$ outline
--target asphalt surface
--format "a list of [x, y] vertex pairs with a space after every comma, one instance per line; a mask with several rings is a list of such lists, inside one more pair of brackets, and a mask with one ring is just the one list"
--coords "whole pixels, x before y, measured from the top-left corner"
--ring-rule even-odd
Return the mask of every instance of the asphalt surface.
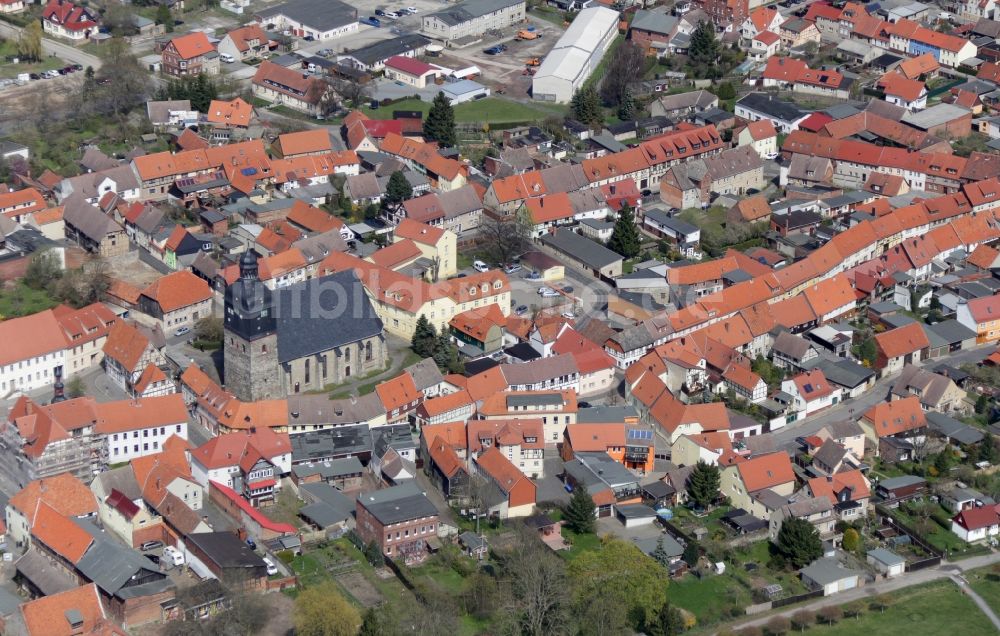
[[[895, 374], [877, 380], [873, 389], [856, 399], [846, 400], [815, 415], [786, 426], [770, 434], [782, 445], [792, 442], [798, 437], [812, 435], [828, 424], [847, 419], [858, 419], [874, 405], [887, 401], [888, 391], [900, 374]], [[967, 364], [979, 362], [996, 350], [996, 343], [981, 346], [925, 361], [922, 365], [929, 369], [942, 363], [957, 367]]]

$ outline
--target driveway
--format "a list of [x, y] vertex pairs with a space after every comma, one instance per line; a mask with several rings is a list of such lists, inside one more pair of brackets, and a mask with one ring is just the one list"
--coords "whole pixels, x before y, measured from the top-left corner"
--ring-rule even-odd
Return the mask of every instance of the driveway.
[[546, 448], [544, 462], [544, 477], [535, 480], [536, 486], [536, 501], [541, 502], [555, 502], [561, 505], [569, 502], [570, 496], [565, 490], [563, 482], [558, 477], [563, 471], [563, 463], [555, 448]]

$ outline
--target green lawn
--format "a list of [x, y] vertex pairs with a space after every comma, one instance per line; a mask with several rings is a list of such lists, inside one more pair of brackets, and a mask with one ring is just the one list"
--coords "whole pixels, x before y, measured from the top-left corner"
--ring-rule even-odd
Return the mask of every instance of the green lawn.
[[989, 568], [985, 568], [964, 574], [974, 591], [978, 593], [994, 611], [1000, 613], [1000, 575], [992, 573]]
[[728, 575], [710, 576], [699, 580], [694, 575], [690, 574], [678, 581], [671, 581], [666, 589], [669, 602], [693, 613], [701, 626], [711, 625], [727, 619], [731, 617], [730, 610], [735, 607], [742, 609], [752, 602], [749, 590], [734, 578]]
[[[456, 123], [480, 123], [501, 124], [537, 122], [551, 115], [563, 115], [566, 109], [560, 106], [522, 103], [498, 97], [489, 97], [455, 106]], [[367, 107], [361, 110], [374, 119], [390, 119], [395, 110], [416, 110], [428, 114], [431, 104], [423, 100], [410, 98], [373, 110]]]
[[558, 553], [568, 560], [572, 560], [576, 558], [586, 551], [597, 550], [600, 546], [600, 537], [596, 534], [588, 534], [578, 535], [564, 527], [563, 530], [563, 535], [567, 542], [571, 543], [572, 547], [568, 550], [562, 551]]
[[[877, 634], [881, 636], [911, 636], [956, 633], [969, 634], [988, 634], [995, 633], [993, 626], [984, 614], [953, 583], [947, 582], [912, 588], [896, 593], [899, 599], [882, 613], [870, 609], [858, 619], [845, 619], [832, 627], [822, 626], [812, 628], [808, 631], [831, 636], [854, 636], [858, 634]], [[831, 598], [831, 604], [836, 605], [836, 600]]]
[[701, 230], [712, 229], [716, 229], [721, 230], [723, 225], [726, 221], [727, 212], [726, 208], [719, 206], [714, 206], [704, 210], [694, 208], [683, 210], [678, 216], [684, 220], [698, 226]]
[[[15, 78], [21, 73], [35, 73], [60, 68], [67, 64], [59, 58], [46, 56], [40, 61], [31, 63], [4, 63], [0, 64], [0, 78]], [[7, 56], [18, 56], [16, 39], [11, 38], [0, 41], [0, 60], [5, 60]]]
[[[982, 546], [968, 544], [948, 529], [944, 528], [931, 518], [927, 524], [927, 533], [925, 537], [928, 542], [936, 548], [947, 552], [947, 557], [953, 560], [965, 558], [986, 553], [987, 549]], [[904, 523], [917, 530], [917, 520], [901, 507], [893, 510], [892, 514]], [[950, 513], [943, 508], [940, 508], [941, 512], [950, 517]]]
[[625, 40], [625, 36], [619, 33], [615, 39], [607, 50], [598, 66], [584, 84], [585, 88], [593, 86], [598, 87], [600, 81], [603, 77], [610, 62], [613, 57], [616, 50]]
[[12, 289], [0, 289], [0, 320], [30, 315], [56, 306], [58, 302], [49, 296], [46, 291], [33, 289], [23, 284], [19, 284]]

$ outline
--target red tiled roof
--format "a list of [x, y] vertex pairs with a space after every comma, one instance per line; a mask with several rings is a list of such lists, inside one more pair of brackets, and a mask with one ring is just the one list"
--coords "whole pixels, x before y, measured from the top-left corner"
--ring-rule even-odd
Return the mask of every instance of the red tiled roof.
[[215, 49], [204, 32], [197, 31], [172, 38], [167, 45], [173, 47], [177, 52], [180, 58], [184, 60], [190, 60], [214, 51]]
[[863, 419], [871, 424], [876, 437], [887, 437], [926, 426], [926, 419], [918, 396], [911, 396], [898, 400], [877, 404], [864, 413]]
[[782, 451], [757, 456], [737, 464], [736, 466], [747, 492], [750, 493], [795, 481], [794, 472], [788, 454]]
[[212, 292], [206, 281], [187, 270], [181, 270], [161, 277], [142, 291], [142, 295], [158, 303], [163, 312], [169, 312], [201, 302], [212, 299]]
[[920, 323], [915, 322], [875, 335], [876, 346], [888, 358], [895, 358], [924, 349], [930, 346], [926, 333]]

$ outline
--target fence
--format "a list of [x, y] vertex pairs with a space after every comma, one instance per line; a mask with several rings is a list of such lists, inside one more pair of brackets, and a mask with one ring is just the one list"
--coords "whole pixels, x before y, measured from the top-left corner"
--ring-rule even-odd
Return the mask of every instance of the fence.
[[674, 538], [687, 544], [691, 543], [694, 539], [682, 531], [670, 522], [662, 519], [660, 521], [668, 533]]
[[[889, 509], [881, 505], [876, 505], [876, 511], [890, 527], [909, 536], [913, 542], [922, 549], [940, 559], [944, 554], [932, 545], [919, 533], [891, 515]], [[924, 565], [920, 567], [928, 567], [928, 565]], [[907, 570], [910, 570], [908, 565]]]
[[822, 597], [825, 592], [821, 589], [800, 594], [762, 603], [750, 605], [745, 608], [746, 615], [753, 615], [763, 613], [770, 610], [794, 604], [803, 601], [815, 598]]
[[906, 563], [905, 568], [905, 572], [912, 572], [939, 565], [943, 559], [941, 556], [934, 556], [910, 563]]

